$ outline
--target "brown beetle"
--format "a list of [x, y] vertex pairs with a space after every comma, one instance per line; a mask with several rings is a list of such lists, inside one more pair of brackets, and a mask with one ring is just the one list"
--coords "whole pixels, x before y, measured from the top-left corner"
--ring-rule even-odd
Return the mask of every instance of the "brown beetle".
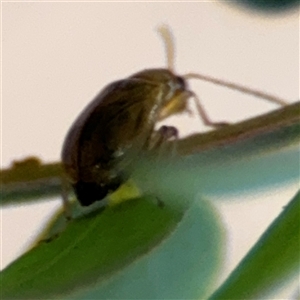
[[65, 169], [70, 178], [78, 199], [82, 205], [91, 205], [94, 201], [103, 199], [108, 192], [116, 190], [127, 176], [119, 166], [121, 160], [125, 159], [126, 153], [132, 147], [143, 150], [149, 146], [155, 123], [160, 119], [161, 114], [167, 114], [164, 109], [169, 104], [176, 99], [174, 105], [178, 105], [178, 110], [184, 110], [186, 101], [190, 95], [187, 91], [185, 81], [180, 77], [175, 76], [168, 69], [153, 69], [140, 72], [124, 80], [114, 82], [106, 87], [86, 108], [72, 126], [65, 140], [62, 153], [62, 158]]
[[[157, 132], [153, 131], [155, 124], [171, 115], [187, 111], [188, 99], [192, 97], [196, 100], [197, 109], [205, 124], [217, 127], [226, 123], [212, 123], [205, 113], [198, 99], [193, 92], [189, 90], [186, 82], [186, 78], [198, 78], [254, 95], [256, 92], [240, 86], [197, 74], [188, 74], [184, 76], [178, 76], [172, 70], [174, 52], [171, 33], [165, 26], [159, 29], [164, 39], [168, 54], [168, 69], [147, 69], [137, 73], [125, 79], [114, 82], [105, 87], [100, 93], [84, 110], [74, 122], [65, 139], [62, 151], [62, 160], [65, 171], [79, 201], [83, 206], [87, 206], [105, 197], [108, 193], [116, 190], [129, 176], [126, 172], [126, 164], [130, 164], [132, 157], [127, 155], [134, 148], [135, 154], [155, 146], [154, 139], [157, 134], [167, 139], [177, 133], [174, 127], [164, 127]], [[276, 98], [275, 102], [281, 101]], [[264, 93], [259, 95], [264, 97]]]

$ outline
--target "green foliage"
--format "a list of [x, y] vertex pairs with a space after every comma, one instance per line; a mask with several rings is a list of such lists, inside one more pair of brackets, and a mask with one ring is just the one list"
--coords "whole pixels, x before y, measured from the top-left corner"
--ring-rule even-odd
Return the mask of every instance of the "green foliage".
[[[2, 299], [20, 299], [63, 298], [67, 297], [79, 299], [123, 298], [126, 294], [128, 298], [137, 295], [141, 298], [148, 298], [159, 299], [164, 293], [167, 297], [171, 295], [178, 295], [194, 297], [205, 293], [220, 266], [222, 253], [222, 231], [213, 209], [207, 202], [202, 202], [201, 206], [195, 204], [191, 209], [174, 210], [169, 206], [160, 207], [152, 198], [143, 198], [133, 200], [80, 217], [70, 222], [65, 230], [52, 240], [42, 242], [2, 272]], [[206, 228], [205, 232], [201, 233], [201, 228]]]
[[[215, 284], [222, 269], [225, 245], [223, 226], [212, 204], [198, 195], [210, 193], [221, 195], [232, 192], [241, 194], [250, 189], [299, 179], [299, 146], [300, 132], [298, 103], [268, 115], [206, 134], [195, 136], [179, 141], [178, 151], [182, 156], [167, 158], [163, 156], [141, 157], [137, 161], [131, 176], [144, 192], [143, 197], [138, 198], [120, 193], [119, 197], [128, 199], [117, 205], [84, 210], [75, 205], [74, 219], [66, 224], [61, 213], [54, 216], [53, 220], [47, 225], [35, 246], [1, 272], [1, 299], [173, 299], [204, 299], [212, 295], [210, 299], [257, 299], [270, 294], [287, 281], [299, 273], [300, 205], [300, 194], [296, 196], [273, 223], [236, 269], [216, 292]], [[32, 199], [32, 191], [46, 191], [48, 179], [57, 176], [56, 188], [60, 186], [60, 168], [58, 164], [53, 174], [42, 177], [46, 186], [36, 184], [40, 179], [32, 179], [29, 171], [28, 178], [21, 179], [12, 167], [10, 180], [2, 185], [2, 204], [15, 203], [13, 195], [17, 191], [20, 200]], [[17, 174], [18, 181], [13, 180], [13, 174]], [[30, 179], [34, 185], [26, 185]]]
[[300, 251], [300, 191], [298, 193], [281, 214], [266, 231], [260, 239], [226, 281], [222, 286], [210, 299], [258, 299], [267, 293], [273, 293], [294, 275], [299, 275], [300, 265], [299, 257]]

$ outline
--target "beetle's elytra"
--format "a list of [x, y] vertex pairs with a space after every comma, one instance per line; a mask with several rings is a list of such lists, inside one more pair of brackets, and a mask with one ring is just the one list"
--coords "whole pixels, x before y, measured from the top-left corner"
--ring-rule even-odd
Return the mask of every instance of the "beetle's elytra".
[[[138, 152], [153, 146], [154, 127], [157, 122], [177, 113], [187, 111], [187, 100], [191, 97], [195, 98], [198, 111], [204, 122], [208, 125], [217, 126], [224, 125], [224, 123], [212, 123], [208, 118], [195, 95], [187, 86], [186, 79], [194, 77], [239, 90], [253, 94], [252, 90], [247, 90], [236, 85], [213, 79], [201, 75], [189, 74], [182, 76], [177, 76], [172, 70], [173, 49], [171, 34], [165, 27], [160, 29], [167, 46], [169, 63], [169, 68], [155, 69], [147, 69], [122, 80], [116, 81], [105, 87], [98, 95], [84, 110], [74, 122], [65, 139], [62, 151], [62, 162], [67, 176], [79, 201], [84, 207], [102, 199], [110, 192], [116, 190], [129, 175], [125, 170], [125, 165], [131, 163], [126, 161], [126, 154], [133, 148]], [[272, 101], [279, 102], [273, 99], [267, 99]], [[267, 94], [265, 98], [271, 98]]]

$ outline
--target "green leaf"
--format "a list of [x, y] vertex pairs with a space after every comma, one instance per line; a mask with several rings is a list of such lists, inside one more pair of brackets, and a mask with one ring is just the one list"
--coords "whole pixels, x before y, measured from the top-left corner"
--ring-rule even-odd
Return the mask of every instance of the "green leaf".
[[[162, 207], [157, 205], [156, 199], [150, 198], [144, 198], [127, 201], [121, 204], [88, 214], [72, 221], [58, 237], [48, 242], [43, 242], [6, 268], [1, 274], [2, 284], [2, 299], [105, 299], [109, 298], [116, 299], [132, 298], [145, 299], [178, 298], [192, 298], [201, 297], [208, 293], [208, 289], [214, 281], [219, 270], [223, 255], [223, 233], [216, 214], [210, 203], [201, 200], [201, 205], [197, 202], [188, 202], [190, 206], [180, 205], [182, 197], [168, 194], [162, 200], [166, 204]], [[174, 207], [166, 203], [177, 203]]]
[[279, 216], [271, 225], [259, 240], [225, 282], [210, 298], [211, 300], [216, 299], [261, 299], [265, 296], [276, 291], [276, 288], [280, 288], [283, 284], [294, 276], [299, 276], [300, 266], [299, 253], [300, 255], [300, 192], [299, 192]]

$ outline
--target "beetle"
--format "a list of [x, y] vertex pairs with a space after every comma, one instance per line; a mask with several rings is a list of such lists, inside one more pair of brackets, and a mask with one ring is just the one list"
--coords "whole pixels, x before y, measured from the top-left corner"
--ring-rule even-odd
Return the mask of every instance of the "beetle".
[[[150, 141], [156, 122], [168, 114], [167, 105], [178, 105], [177, 110], [185, 110], [184, 104], [189, 95], [184, 80], [180, 77], [176, 77], [168, 69], [152, 69], [137, 73], [126, 79], [117, 81], [110, 84], [91, 102], [77, 119], [71, 128], [65, 140], [62, 153], [62, 159], [65, 170], [70, 179], [77, 197], [81, 204], [85, 206], [102, 199], [111, 191], [115, 191], [126, 178], [126, 174], [120, 169], [119, 165], [129, 148], [144, 149], [150, 147]], [[175, 97], [178, 102], [173, 104]]]
[[221, 127], [227, 124], [223, 122], [213, 123], [208, 117], [194, 92], [188, 89], [187, 78], [198, 78], [245, 92], [252, 93], [253, 91], [237, 85], [214, 79], [197, 74], [189, 74], [182, 76], [177, 75], [172, 69], [174, 52], [173, 40], [169, 28], [162, 26], [159, 31], [164, 39], [167, 52], [168, 68], [148, 69], [138, 72], [125, 79], [119, 80], [107, 85], [83, 111], [74, 122], [65, 139], [62, 150], [62, 161], [65, 172], [81, 205], [87, 206], [106, 197], [109, 193], [114, 191], [131, 175], [126, 173], [126, 167], [134, 157], [127, 154], [134, 150], [135, 156], [142, 151], [156, 147], [163, 141], [173, 137], [177, 138], [177, 130], [173, 127], [162, 126], [159, 130], [155, 131], [156, 122], [163, 120], [172, 115], [188, 111], [188, 99], [194, 98], [198, 112], [207, 126]]

